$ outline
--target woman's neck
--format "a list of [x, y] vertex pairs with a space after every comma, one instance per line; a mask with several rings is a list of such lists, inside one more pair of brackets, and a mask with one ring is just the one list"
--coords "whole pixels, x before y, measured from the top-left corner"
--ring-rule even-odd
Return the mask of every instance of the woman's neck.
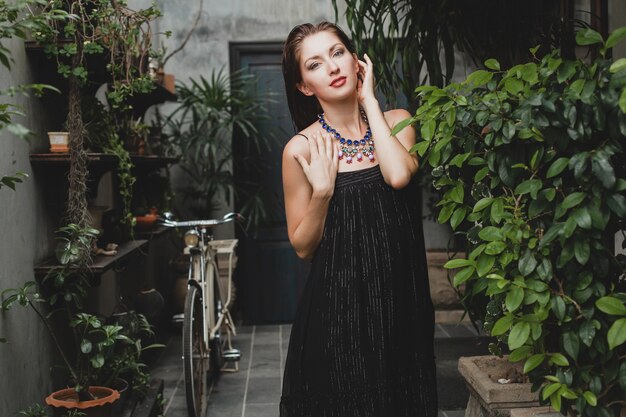
[[345, 104], [343, 103], [323, 103], [322, 106], [324, 113], [326, 122], [333, 128], [339, 132], [344, 136], [358, 136], [366, 128], [366, 124], [362, 119], [358, 104], [354, 103]]

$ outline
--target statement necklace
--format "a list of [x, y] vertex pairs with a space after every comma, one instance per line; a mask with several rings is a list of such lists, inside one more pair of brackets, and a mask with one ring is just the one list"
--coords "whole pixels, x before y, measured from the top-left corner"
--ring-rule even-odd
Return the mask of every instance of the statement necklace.
[[[352, 140], [344, 138], [341, 134], [327, 123], [324, 118], [324, 112], [318, 115], [319, 122], [322, 126], [322, 128], [335, 137], [339, 142], [341, 147], [338, 153], [339, 160], [346, 156], [346, 162], [351, 163], [355, 157], [358, 162], [361, 162], [365, 156], [372, 162], [374, 162], [374, 151], [375, 149], [369, 124], [365, 136], [359, 140]], [[367, 120], [362, 111], [362, 115], [367, 124]]]

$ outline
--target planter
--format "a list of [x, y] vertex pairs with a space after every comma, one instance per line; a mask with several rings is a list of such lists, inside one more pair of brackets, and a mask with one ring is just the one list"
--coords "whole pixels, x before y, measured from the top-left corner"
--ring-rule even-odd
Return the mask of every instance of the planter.
[[503, 384], [496, 381], [501, 378], [509, 379], [512, 374], [521, 375], [522, 363], [510, 363], [505, 355], [503, 359], [493, 355], [461, 357], [458, 363], [458, 370], [465, 380], [470, 396], [464, 417], [511, 417], [511, 409], [535, 407], [539, 406], [539, 392], [531, 392], [532, 383], [518, 383], [514, 382]]
[[69, 153], [69, 132], [48, 132], [48, 136], [50, 145], [50, 152], [57, 153]]
[[53, 407], [55, 417], [60, 417], [66, 414], [70, 410], [78, 410], [88, 417], [110, 417], [113, 404], [119, 399], [120, 395], [118, 391], [109, 388], [96, 386], [91, 386], [88, 391], [97, 399], [86, 401], [78, 401], [78, 396], [74, 388], [69, 388], [60, 390], [53, 393], [45, 399], [45, 403]]
[[173, 94], [177, 93], [176, 92], [175, 83], [175, 78], [174, 74], [164, 73], [163, 76], [163, 87], [168, 91]]

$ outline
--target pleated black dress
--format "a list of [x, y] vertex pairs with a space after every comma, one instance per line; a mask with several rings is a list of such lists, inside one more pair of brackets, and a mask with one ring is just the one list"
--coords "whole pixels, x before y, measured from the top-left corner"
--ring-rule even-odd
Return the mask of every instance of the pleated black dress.
[[384, 182], [380, 169], [377, 165], [356, 171], [338, 173], [334, 194], [329, 207], [322, 239], [313, 257], [311, 271], [302, 294], [292, 328], [284, 373], [280, 411], [280, 417], [435, 417], [437, 413], [437, 394], [433, 346], [434, 326], [434, 312], [430, 297], [421, 219], [417, 207], [417, 188], [415, 182], [401, 190], [395, 190]]

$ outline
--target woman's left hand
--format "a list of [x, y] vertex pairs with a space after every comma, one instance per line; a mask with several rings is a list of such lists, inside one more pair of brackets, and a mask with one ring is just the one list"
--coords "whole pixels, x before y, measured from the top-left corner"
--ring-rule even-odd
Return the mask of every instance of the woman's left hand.
[[363, 105], [369, 99], [375, 99], [375, 85], [373, 65], [368, 55], [364, 54], [365, 61], [358, 60], [359, 68], [357, 88], [359, 103]]

